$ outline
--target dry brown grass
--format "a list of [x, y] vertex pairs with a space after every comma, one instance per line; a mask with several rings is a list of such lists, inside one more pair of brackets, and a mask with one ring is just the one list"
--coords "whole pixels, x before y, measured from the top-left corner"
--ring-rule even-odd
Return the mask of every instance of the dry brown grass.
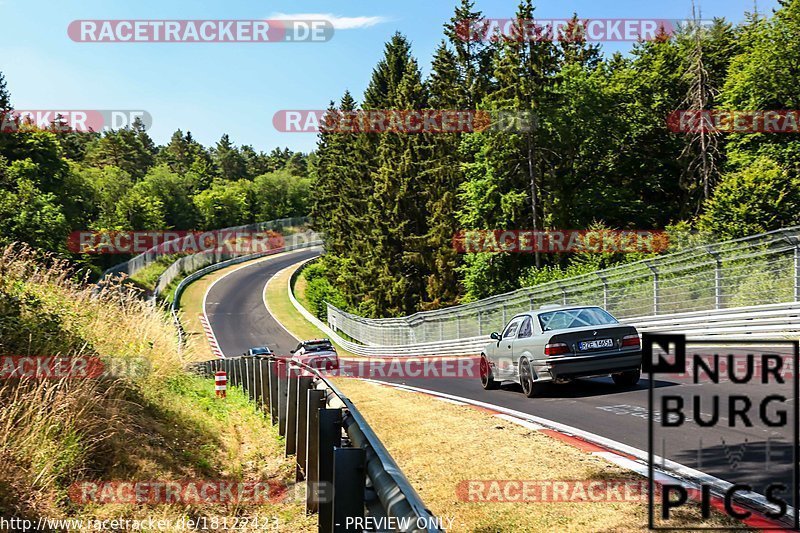
[[134, 369], [127, 373], [92, 378], [52, 380], [0, 380], [0, 517], [30, 517], [130, 518], [198, 516], [245, 516], [280, 517], [282, 531], [311, 530], [315, 520], [306, 517], [299, 501], [276, 502], [255, 508], [249, 507], [196, 505], [143, 507], [135, 505], [78, 505], [67, 498], [67, 488], [79, 480], [144, 480], [215, 479], [292, 481], [294, 469], [292, 461], [283, 458], [282, 443], [275, 430], [236, 388], [224, 402], [214, 398], [213, 382], [185, 374], [184, 365], [191, 354], [178, 355], [175, 332], [168, 314], [141, 301], [134, 292], [117, 284], [94, 296], [83, 280], [72, 278], [66, 263], [19, 246], [0, 251], [0, 355], [97, 356], [112, 368]]
[[[453, 405], [428, 396], [353, 379], [337, 378], [337, 384], [363, 414], [427, 505], [439, 517], [453, 519], [453, 531], [516, 531], [633, 532], [647, 529], [647, 502], [625, 503], [479, 503], [460, 501], [456, 492], [459, 483], [465, 480], [620, 480], [643, 481], [636, 474], [546, 435], [506, 421], [470, 407]], [[718, 514], [706, 522], [701, 521], [698, 507], [693, 506], [676, 515], [675, 528], [690, 525], [724, 527], [739, 524]]]

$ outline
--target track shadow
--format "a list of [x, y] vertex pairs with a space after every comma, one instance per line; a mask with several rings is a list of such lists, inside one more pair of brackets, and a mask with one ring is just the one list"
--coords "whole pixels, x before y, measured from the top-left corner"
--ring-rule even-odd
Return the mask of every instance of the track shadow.
[[[566, 384], [558, 384], [550, 383], [542, 384], [541, 391], [536, 396], [542, 398], [562, 398], [569, 399], [593, 397], [639, 391], [645, 393], [649, 386], [649, 380], [643, 378], [634, 386], [617, 386], [609, 376], [602, 378], [596, 378], [578, 379]], [[501, 390], [522, 393], [522, 389], [519, 384], [507, 382], [501, 386]], [[654, 380], [654, 388], [659, 388], [679, 386], [681, 384], [668, 381]]]

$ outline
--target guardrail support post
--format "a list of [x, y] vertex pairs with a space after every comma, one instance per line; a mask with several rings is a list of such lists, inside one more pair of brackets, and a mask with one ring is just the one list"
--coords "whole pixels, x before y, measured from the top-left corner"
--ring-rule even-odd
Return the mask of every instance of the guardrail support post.
[[334, 449], [341, 446], [342, 416], [342, 409], [320, 409], [319, 414], [319, 481], [317, 493], [319, 497], [319, 530], [323, 532], [333, 531], [334, 524], [333, 519], [334, 506], [333, 502], [334, 460]]
[[352, 520], [348, 528], [347, 518], [356, 519], [364, 517], [366, 474], [366, 449], [358, 448], [338, 448], [334, 449], [333, 472], [333, 518], [333, 532], [356, 531], [360, 530], [354, 524], [359, 523], [359, 520]]
[[308, 428], [308, 392], [313, 386], [313, 377], [309, 376], [299, 376], [297, 382], [297, 398], [298, 402], [297, 409], [297, 432], [296, 455], [297, 462], [296, 473], [296, 481], [301, 481], [305, 478], [306, 464], [307, 432]]
[[253, 359], [253, 395], [256, 411], [260, 410], [263, 396], [263, 390], [261, 385], [262, 365], [262, 359], [258, 357]]
[[247, 358], [243, 358], [240, 360], [243, 368], [242, 377], [242, 388], [244, 392], [248, 399], [252, 400], [251, 380], [252, 370], [252, 362]]
[[276, 371], [277, 375], [277, 384], [278, 388], [277, 395], [278, 402], [277, 403], [278, 432], [280, 436], [286, 436], [287, 397], [288, 371], [288, 366], [285, 361], [279, 360], [277, 363], [277, 367]]
[[319, 413], [325, 406], [325, 391], [317, 389], [312, 389], [307, 392], [307, 442], [305, 479], [306, 477], [306, 513], [312, 513], [317, 512], [319, 508], [318, 486], [319, 478]]
[[236, 370], [237, 370], [236, 360], [232, 359], [227, 360], [229, 366], [228, 370], [229, 382], [229, 387], [236, 386], [237, 382], [237, 374]]
[[285, 448], [285, 454], [287, 457], [296, 454], [297, 423], [298, 391], [298, 381], [297, 376], [298, 370], [287, 366], [287, 387], [288, 385], [287, 396], [286, 429]]
[[271, 423], [274, 425], [278, 423], [278, 364], [276, 360], [271, 360], [269, 364], [270, 403], [269, 407]]
[[270, 417], [270, 394], [269, 371], [269, 367], [270, 363], [269, 359], [262, 359], [260, 369], [260, 379], [262, 395], [261, 410], [266, 413], [266, 417]]

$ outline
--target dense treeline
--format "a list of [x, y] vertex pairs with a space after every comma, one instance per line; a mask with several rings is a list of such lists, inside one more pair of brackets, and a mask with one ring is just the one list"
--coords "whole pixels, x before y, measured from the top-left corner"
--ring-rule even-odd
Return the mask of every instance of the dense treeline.
[[[451, 20], [444, 25], [444, 38], [433, 57], [430, 75], [424, 79], [406, 37], [396, 33], [386, 45], [383, 59], [376, 66], [360, 104], [348, 91], [330, 110], [423, 109], [527, 110], [538, 118], [534, 130], [436, 134], [320, 133], [317, 154], [318, 176], [314, 186], [312, 213], [319, 229], [325, 232], [328, 253], [324, 263], [329, 281], [350, 308], [371, 316], [388, 316], [439, 307], [630, 259], [607, 254], [564, 257], [527, 254], [477, 254], [460, 256], [452, 250], [452, 236], [458, 229], [576, 229], [593, 227], [667, 229], [680, 236], [698, 230], [722, 238], [738, 237], [800, 222], [800, 142], [796, 134], [722, 134], [718, 132], [672, 133], [666, 119], [674, 110], [776, 110], [800, 108], [800, 0], [784, 0], [773, 15], [747, 14], [740, 25], [716, 18], [710, 27], [689, 23], [675, 35], [636, 44], [629, 54], [603, 55], [600, 46], [577, 39], [551, 41], [498, 38], [485, 43], [461, 39], [462, 20], [479, 25], [482, 18], [471, 0], [461, 0]], [[514, 16], [518, 19], [536, 18], [531, 0], [523, 0]], [[576, 15], [572, 27], [581, 27]]]
[[[166, 146], [156, 146], [139, 121], [130, 128], [102, 133], [73, 132], [57, 133], [22, 124], [16, 133], [0, 133], [0, 244], [21, 241], [46, 250], [66, 253], [68, 232], [75, 230], [200, 230], [221, 228], [280, 218], [307, 215], [309, 210], [309, 191], [315, 157], [285, 149], [274, 149], [271, 153], [257, 152], [251, 145], [235, 146], [226, 134], [211, 148], [204, 147], [188, 132], [176, 131]], [[0, 111], [12, 109], [12, 104], [5, 80], [0, 72]], [[96, 268], [107, 266], [125, 258], [86, 256]]]

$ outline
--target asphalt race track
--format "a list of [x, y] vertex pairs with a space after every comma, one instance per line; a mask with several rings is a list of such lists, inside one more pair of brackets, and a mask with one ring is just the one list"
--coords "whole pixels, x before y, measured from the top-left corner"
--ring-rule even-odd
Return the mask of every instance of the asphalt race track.
[[205, 298], [205, 310], [222, 352], [228, 357], [238, 356], [251, 347], [266, 345], [276, 352], [286, 354], [296, 346], [296, 340], [267, 313], [263, 299], [263, 292], [266, 281], [281, 270], [293, 264], [319, 255], [320, 249], [310, 249], [291, 253], [261, 262], [245, 263], [245, 266], [222, 278], [212, 285]]
[[[684, 397], [686, 421], [680, 428], [661, 428], [655, 424], [655, 453], [685, 465], [731, 482], [749, 484], [759, 493], [770, 483], [783, 483], [788, 487], [792, 486], [794, 400], [793, 383], [790, 378], [785, 384], [762, 384], [759, 380], [741, 386], [723, 379], [717, 384], [708, 382], [696, 383], [685, 377], [669, 377], [654, 382], [657, 407], [661, 393]], [[569, 384], [547, 386], [540, 397], [529, 399], [523, 395], [519, 386], [511, 384], [494, 391], [483, 391], [477, 378], [376, 378], [472, 399], [520, 411], [585, 430], [647, 451], [648, 391], [649, 383], [644, 375], [637, 387], [619, 388], [608, 378], [583, 379]], [[278, 353], [287, 353], [297, 343], [267, 312], [262, 299], [265, 282], [277, 272], [291, 264], [317, 255], [320, 250], [308, 250], [244, 267], [226, 276], [213, 285], [207, 296], [206, 311], [223, 353], [234, 357], [253, 346], [266, 344]], [[753, 406], [748, 410], [754, 426], [745, 428], [740, 417], [730, 416], [726, 394], [744, 394], [750, 398]], [[783, 427], [769, 427], [759, 420], [759, 407], [763, 399], [770, 394], [782, 394], [788, 402], [765, 404], [765, 413], [774, 420], [779, 410], [785, 410], [790, 423]], [[693, 396], [699, 396], [701, 417], [709, 419], [714, 395], [723, 395], [716, 427], [703, 427], [693, 420]], [[784, 495], [791, 506], [791, 488]], [[706, 348], [704, 353], [720, 351]], [[792, 353], [782, 348], [779, 353]], [[736, 427], [729, 426], [737, 418]]]

